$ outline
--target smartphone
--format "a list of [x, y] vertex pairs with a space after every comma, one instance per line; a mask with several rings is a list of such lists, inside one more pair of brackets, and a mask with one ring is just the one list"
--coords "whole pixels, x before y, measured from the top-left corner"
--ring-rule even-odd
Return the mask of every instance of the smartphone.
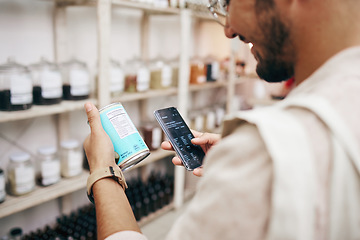
[[181, 160], [184, 166], [187, 170], [191, 171], [201, 166], [204, 158], [205, 154], [201, 147], [197, 145], [192, 144], [191, 141], [194, 137], [192, 133], [182, 117], [178, 111], [175, 107], [168, 107], [170, 108], [161, 109], [154, 111], [154, 115], [159, 124], [163, 130], [165, 134], [171, 143], [175, 151]]

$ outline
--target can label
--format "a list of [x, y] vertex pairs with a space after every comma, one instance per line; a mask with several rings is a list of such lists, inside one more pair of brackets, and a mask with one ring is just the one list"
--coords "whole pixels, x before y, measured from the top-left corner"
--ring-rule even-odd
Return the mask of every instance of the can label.
[[[147, 146], [141, 137], [138, 131], [129, 117], [124, 108], [120, 103], [115, 103], [107, 106], [100, 110], [100, 116], [102, 125], [104, 129], [109, 136], [113, 144], [114, 149], [120, 157], [117, 163], [120, 167], [124, 163], [134, 158], [141, 153], [146, 152], [150, 152]], [[138, 161], [134, 161], [134, 165], [138, 162], [143, 159], [137, 159]]]

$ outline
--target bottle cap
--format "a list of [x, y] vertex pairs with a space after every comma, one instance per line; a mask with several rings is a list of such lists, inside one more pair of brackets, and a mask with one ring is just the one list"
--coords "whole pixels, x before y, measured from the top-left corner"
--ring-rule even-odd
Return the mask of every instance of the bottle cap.
[[30, 154], [29, 154], [25, 152], [18, 152], [16, 153], [15, 153], [10, 156], [10, 160], [16, 162], [22, 162], [26, 161], [30, 159]]
[[55, 154], [57, 150], [56, 147], [52, 146], [42, 146], [44, 147], [39, 147], [38, 149], [38, 153], [42, 155], [50, 155]]
[[79, 142], [78, 141], [74, 139], [69, 139], [71, 140], [65, 140], [61, 142], [61, 147], [66, 149], [70, 149], [77, 148], [79, 146]]

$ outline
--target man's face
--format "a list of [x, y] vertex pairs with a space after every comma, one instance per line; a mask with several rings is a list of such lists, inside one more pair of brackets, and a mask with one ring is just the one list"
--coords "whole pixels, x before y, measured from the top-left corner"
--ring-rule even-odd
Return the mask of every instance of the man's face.
[[294, 73], [294, 50], [292, 46], [289, 27], [284, 22], [281, 17], [273, 0], [230, 0], [228, 22], [229, 28], [225, 28], [225, 32], [228, 37], [233, 37], [238, 35], [240, 39], [247, 43], [251, 42], [253, 46], [251, 51], [258, 63], [256, 70], [259, 77], [269, 82], [277, 82], [289, 79]]

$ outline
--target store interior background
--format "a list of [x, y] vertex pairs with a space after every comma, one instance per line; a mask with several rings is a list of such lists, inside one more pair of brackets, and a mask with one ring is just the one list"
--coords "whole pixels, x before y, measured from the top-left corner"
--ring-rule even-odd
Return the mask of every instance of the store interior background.
[[[39, 62], [41, 57], [45, 57], [48, 61], [54, 61], [54, 32], [53, 21], [54, 1], [48, 1], [0, 0], [0, 64], [5, 63], [9, 57], [22, 64], [27, 65]], [[45, 116], [11, 122], [0, 123], [0, 167], [5, 170], [11, 153], [21, 150], [18, 145], [34, 154], [40, 145], [57, 145], [57, 130], [54, 116]], [[68, 46], [67, 55], [86, 62], [94, 80], [97, 72], [97, 38], [96, 7], [79, 7], [67, 8], [67, 32]], [[192, 35], [189, 46], [191, 57], [198, 56], [204, 58], [209, 55], [216, 56], [219, 60], [229, 57], [231, 47], [237, 49], [237, 58], [246, 61], [247, 72], [254, 72], [255, 62], [251, 55], [247, 45], [241, 43], [238, 38], [231, 40], [227, 39], [223, 33], [223, 28], [213, 21], [198, 22], [195, 18], [192, 24]], [[117, 7], [112, 9], [111, 57], [124, 65], [130, 59], [141, 56], [141, 22], [143, 11]], [[180, 29], [179, 16], [171, 15], [167, 16], [152, 16], [150, 20], [149, 45], [149, 60], [153, 59], [159, 56], [169, 60], [178, 57], [180, 53]], [[0, 236], [6, 235], [11, 227], [20, 226], [26, 232], [36, 229], [54, 221], [61, 213], [60, 199], [56, 199], [0, 219]], [[72, 111], [70, 115], [70, 136], [82, 142], [89, 133], [85, 111]], [[204, 91], [188, 102], [195, 108], [217, 104], [213, 101], [224, 101], [221, 95], [214, 99], [211, 91]], [[234, 108], [241, 108], [241, 101], [254, 96], [253, 83], [245, 83], [238, 86], [238, 102], [234, 102]], [[69, 194], [72, 210], [89, 203], [84, 190], [85, 189]], [[130, 116], [136, 125], [141, 123], [138, 102], [129, 102], [124, 105]], [[176, 97], [161, 98], [149, 100], [149, 104], [154, 108], [176, 105]], [[267, 92], [272, 91], [266, 86]]]

